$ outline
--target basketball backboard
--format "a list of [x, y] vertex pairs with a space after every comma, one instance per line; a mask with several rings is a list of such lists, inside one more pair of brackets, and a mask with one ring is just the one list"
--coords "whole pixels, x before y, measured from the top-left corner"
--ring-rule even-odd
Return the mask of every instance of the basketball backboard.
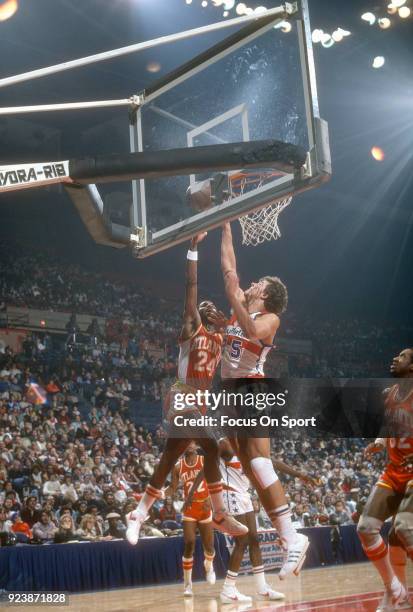
[[[214, 172], [202, 172], [158, 178], [149, 178], [133, 181], [132, 227], [136, 228], [136, 254], [142, 258], [185, 240], [199, 231], [210, 229], [279, 198], [283, 198], [316, 186], [329, 177], [331, 169], [327, 124], [319, 117], [318, 103], [307, 0], [302, 1], [286, 5], [283, 17], [270, 17], [250, 24], [162, 79], [140, 95], [141, 103], [134, 116], [130, 129], [131, 152], [149, 152], [196, 148], [222, 144], [276, 141], [280, 143], [280, 154], [269, 163], [267, 158], [260, 167], [260, 157], [247, 153], [248, 163], [255, 163], [255, 169], [273, 169], [273, 179], [237, 195], [228, 198], [228, 182], [225, 197], [211, 200], [211, 206], [195, 211], [187, 196], [188, 187], [195, 190], [200, 181], [214, 179]], [[230, 167], [226, 170], [230, 175], [244, 168]]]

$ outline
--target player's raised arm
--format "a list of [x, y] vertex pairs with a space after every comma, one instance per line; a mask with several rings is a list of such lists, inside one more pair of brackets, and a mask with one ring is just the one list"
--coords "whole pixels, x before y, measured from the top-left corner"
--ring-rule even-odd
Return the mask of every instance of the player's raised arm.
[[239, 285], [239, 281], [236, 266], [236, 259], [233, 245], [232, 232], [230, 223], [226, 223], [223, 225], [221, 249], [221, 265], [227, 297], [229, 293], [237, 295], [240, 300], [244, 301], [244, 295]]
[[187, 256], [186, 279], [185, 297], [185, 301], [183, 319], [183, 325], [180, 337], [181, 341], [190, 338], [196, 331], [201, 324], [201, 318], [198, 309], [198, 283], [197, 279], [198, 257], [198, 243], [205, 238], [206, 233], [195, 236], [191, 241]]

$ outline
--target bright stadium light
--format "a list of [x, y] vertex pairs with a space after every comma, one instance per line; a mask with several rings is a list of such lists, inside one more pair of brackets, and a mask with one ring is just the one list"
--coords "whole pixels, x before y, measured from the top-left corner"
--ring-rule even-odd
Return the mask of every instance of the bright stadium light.
[[204, 8], [206, 8], [208, 5], [208, 1], [206, 0], [202, 0], [201, 6]]
[[406, 2], [406, 0], [392, 0], [391, 4], [397, 8], [399, 8], [403, 6]]
[[281, 23], [281, 28], [282, 32], [287, 33], [291, 32], [292, 28], [291, 22], [285, 21]]
[[228, 11], [232, 10], [234, 8], [235, 4], [235, 0], [224, 0], [224, 9]]
[[361, 19], [365, 21], [370, 25], [374, 25], [374, 24], [376, 21], [376, 17], [373, 13], [369, 12], [365, 12], [367, 13], [362, 14]]
[[186, 0], [186, 4], [189, 5], [192, 3], [192, 0]]
[[238, 3], [236, 7], [236, 13], [241, 16], [242, 15], [246, 14], [247, 8], [247, 6], [243, 3]]
[[385, 153], [384, 152], [381, 148], [377, 146], [373, 146], [371, 150], [371, 154], [373, 158], [377, 161], [383, 161], [385, 157]]
[[389, 18], [385, 17], [378, 20], [378, 24], [381, 29], [388, 29], [390, 26], [391, 28], [391, 21]]
[[262, 14], [266, 12], [267, 10], [268, 9], [264, 6], [259, 6], [254, 9], [255, 14]]
[[387, 8], [387, 12], [392, 15], [397, 13], [398, 9], [396, 5], [394, 3], [390, 3]]
[[315, 29], [312, 33], [312, 42], [316, 44], [321, 42], [323, 34], [324, 34], [323, 30], [319, 29]]
[[0, 22], [5, 21], [9, 19], [17, 12], [18, 8], [18, 1], [16, 0], [6, 0], [1, 2], [0, 3]]
[[373, 65], [372, 63], [373, 68], [378, 69], [384, 66], [385, 62], [385, 58], [382, 56], [376, 56], [373, 61]]
[[406, 6], [402, 6], [398, 11], [400, 18], [404, 19], [409, 17], [411, 13], [411, 12], [410, 8]]
[[329, 48], [333, 46], [335, 42], [331, 35], [327, 33], [324, 33], [321, 40], [321, 45], [325, 48]]
[[332, 37], [335, 42], [340, 42], [342, 41], [344, 37], [342, 32], [338, 29], [332, 33]]
[[217, 7], [222, 6], [220, 5], [224, 4], [224, 0], [212, 0], [212, 4]]

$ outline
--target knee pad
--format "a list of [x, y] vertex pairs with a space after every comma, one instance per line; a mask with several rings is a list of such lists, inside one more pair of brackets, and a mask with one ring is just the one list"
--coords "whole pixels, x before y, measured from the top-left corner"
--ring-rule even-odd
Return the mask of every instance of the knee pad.
[[264, 489], [268, 488], [271, 485], [278, 481], [278, 477], [274, 469], [271, 459], [263, 457], [256, 457], [258, 458], [251, 459], [250, 463], [252, 471], [260, 486]]
[[360, 538], [364, 544], [369, 545], [373, 545], [378, 537], [379, 537], [381, 528], [384, 523], [380, 520], [366, 515], [362, 515], [358, 523], [357, 527], [357, 531]]

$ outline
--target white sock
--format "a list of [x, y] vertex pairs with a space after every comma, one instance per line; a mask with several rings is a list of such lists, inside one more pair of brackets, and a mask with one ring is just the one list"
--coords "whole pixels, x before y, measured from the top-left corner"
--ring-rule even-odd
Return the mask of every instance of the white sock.
[[183, 567], [184, 579], [184, 583], [185, 587], [191, 584], [192, 582], [193, 557], [189, 558], [182, 557]]
[[287, 503], [286, 505], [280, 506], [269, 512], [268, 514], [272, 524], [277, 531], [282, 541], [283, 541], [289, 546], [295, 542], [297, 534], [296, 530], [292, 524], [291, 517], [291, 512]]
[[141, 517], [146, 518], [152, 506], [156, 500], [160, 498], [161, 494], [161, 491], [150, 485], [147, 485], [146, 489], [140, 501], [136, 510], [141, 516]]
[[213, 562], [215, 555], [215, 553], [211, 555], [210, 555], [204, 551], [204, 564], [205, 572], [208, 573], [213, 569]]
[[239, 573], [228, 570], [224, 584], [224, 589], [225, 587], [230, 588], [235, 588], [237, 576], [239, 575], [237, 574]]
[[261, 565], [259, 566], [253, 567], [253, 570], [254, 580], [257, 592], [262, 593], [266, 591], [266, 583], [265, 578], [264, 567], [265, 566]]

